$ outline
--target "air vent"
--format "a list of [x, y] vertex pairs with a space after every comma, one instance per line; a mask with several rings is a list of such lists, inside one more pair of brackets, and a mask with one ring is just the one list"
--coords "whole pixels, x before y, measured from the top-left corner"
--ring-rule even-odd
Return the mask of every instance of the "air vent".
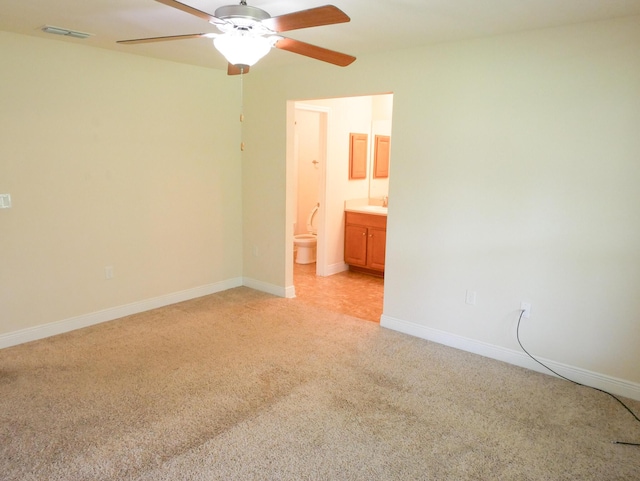
[[50, 26], [44, 26], [41, 30], [46, 33], [47, 33], [83, 39], [93, 36], [93, 34], [76, 31], [71, 30], [58, 27]]

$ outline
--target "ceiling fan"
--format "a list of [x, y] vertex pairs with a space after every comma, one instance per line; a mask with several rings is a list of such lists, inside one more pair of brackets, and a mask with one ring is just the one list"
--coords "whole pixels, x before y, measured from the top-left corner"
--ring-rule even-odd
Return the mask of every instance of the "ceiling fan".
[[269, 52], [272, 47], [302, 55], [343, 67], [355, 62], [355, 57], [279, 35], [279, 33], [298, 29], [349, 22], [350, 18], [338, 8], [332, 5], [327, 5], [273, 17], [261, 9], [247, 5], [246, 0], [241, 0], [239, 5], [228, 5], [217, 8], [212, 15], [175, 0], [156, 0], [158, 2], [196, 16], [216, 26], [221, 33], [202, 33], [124, 40], [116, 42], [123, 44], [133, 44], [196, 38], [212, 38], [215, 48], [223, 54], [228, 62], [228, 75], [248, 73], [250, 67]]

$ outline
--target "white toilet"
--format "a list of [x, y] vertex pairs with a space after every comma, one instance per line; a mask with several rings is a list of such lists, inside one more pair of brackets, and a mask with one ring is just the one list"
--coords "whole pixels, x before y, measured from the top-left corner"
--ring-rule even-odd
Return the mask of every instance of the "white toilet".
[[314, 218], [318, 210], [318, 205], [315, 205], [309, 215], [307, 222], [307, 234], [294, 235], [294, 244], [296, 252], [295, 262], [299, 264], [308, 264], [316, 262], [317, 234], [317, 230], [313, 225]]

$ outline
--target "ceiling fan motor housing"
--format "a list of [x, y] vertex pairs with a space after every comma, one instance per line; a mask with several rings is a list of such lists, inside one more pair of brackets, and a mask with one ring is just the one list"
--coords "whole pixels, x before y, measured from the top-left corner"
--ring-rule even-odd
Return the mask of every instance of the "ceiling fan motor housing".
[[266, 11], [259, 8], [240, 4], [242, 5], [230, 5], [220, 7], [215, 10], [214, 16], [221, 19], [246, 19], [261, 22], [261, 21], [271, 17]]

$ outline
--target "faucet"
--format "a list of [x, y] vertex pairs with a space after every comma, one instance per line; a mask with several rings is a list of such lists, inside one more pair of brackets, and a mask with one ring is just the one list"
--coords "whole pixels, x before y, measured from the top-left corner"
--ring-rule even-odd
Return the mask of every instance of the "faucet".
[[383, 196], [382, 199], [382, 206], [384, 207], [388, 207], [388, 196]]

